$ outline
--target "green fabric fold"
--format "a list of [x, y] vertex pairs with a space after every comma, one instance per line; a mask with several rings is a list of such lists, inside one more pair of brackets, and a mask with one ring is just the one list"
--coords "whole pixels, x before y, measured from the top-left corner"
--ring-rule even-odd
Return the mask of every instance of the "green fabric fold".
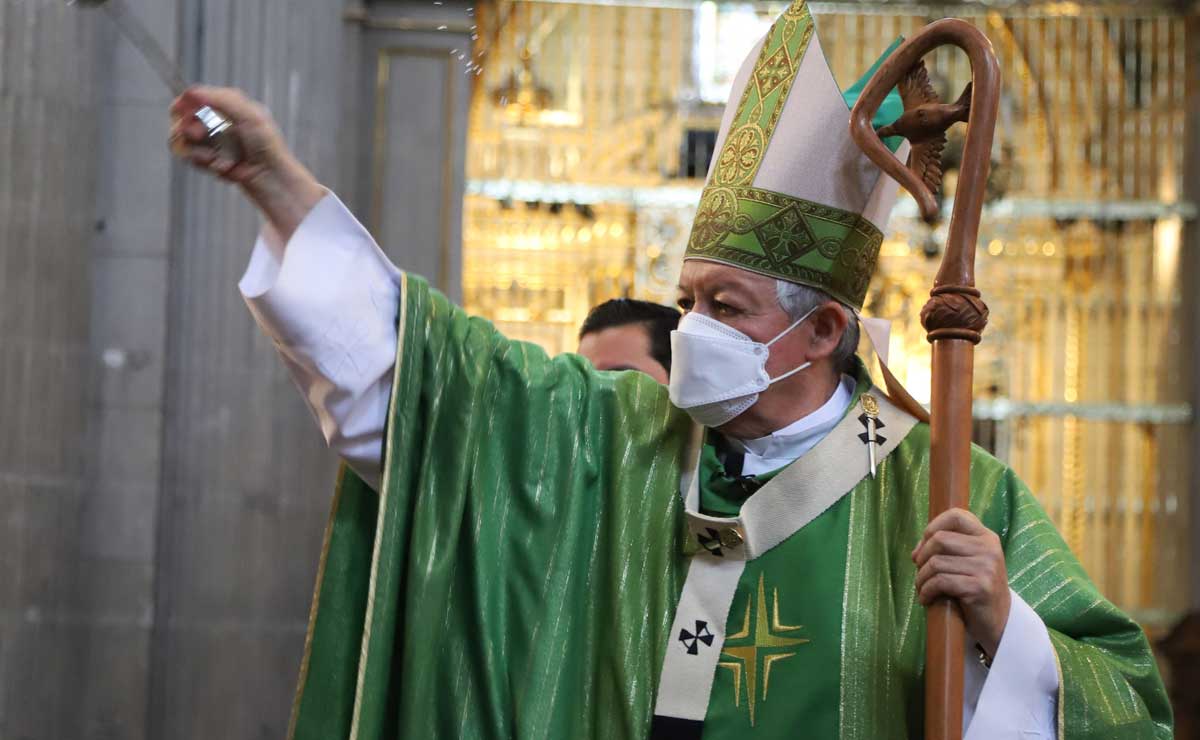
[[312, 627], [311, 651], [295, 704], [295, 738], [644, 738], [670, 622], [686, 568], [676, 488], [692, 425], [652, 379], [639, 373], [596, 373], [581, 357], [565, 355], [552, 359], [534, 345], [506, 340], [486, 321], [470, 318], [419, 278], [406, 276], [384, 478], [375, 517], [369, 516], [377, 496], [346, 470]]

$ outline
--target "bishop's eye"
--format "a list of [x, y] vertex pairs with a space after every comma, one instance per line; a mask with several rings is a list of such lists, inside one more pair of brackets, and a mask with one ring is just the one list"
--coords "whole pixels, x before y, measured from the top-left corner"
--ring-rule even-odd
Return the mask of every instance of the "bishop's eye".
[[732, 316], [738, 314], [739, 310], [729, 304], [719, 301], [713, 301], [713, 307], [716, 314], [722, 316]]

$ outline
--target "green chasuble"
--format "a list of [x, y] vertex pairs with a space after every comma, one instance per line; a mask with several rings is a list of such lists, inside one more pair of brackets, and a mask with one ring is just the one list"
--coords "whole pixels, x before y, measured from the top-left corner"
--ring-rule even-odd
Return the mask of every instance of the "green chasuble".
[[[327, 528], [289, 736], [306, 740], [420, 738], [586, 738], [622, 740], [648, 738], [665, 668], [690, 648], [721, 650], [712, 679], [703, 737], [840, 737], [844, 740], [921, 737], [924, 612], [915, 601], [912, 551], [926, 523], [929, 430], [883, 402], [881, 435], [891, 434], [874, 478], [865, 473], [796, 533], [757, 553], [762, 538], [748, 522], [743, 543], [695, 536], [700, 514], [688, 509], [702, 437], [686, 415], [671, 407], [665, 389], [641, 373], [599, 373], [577, 355], [549, 358], [534, 345], [507, 340], [486, 321], [469, 317], [414, 275], [403, 276], [398, 349], [381, 492], [343, 469]], [[1169, 738], [1168, 704], [1143, 632], [1097, 592], [1025, 486], [1000, 462], [978, 450], [972, 460], [972, 508], [1004, 542], [1011, 585], [1046, 622], [1060, 666], [1060, 738]], [[672, 629], [690, 571], [728, 545], [747, 553], [718, 642]], [[807, 485], [794, 471], [826, 472], [853, 466], [830, 452], [833, 438], [852, 439], [859, 405], [823, 441], [749, 500]], [[860, 372], [857, 391], [882, 396]], [[866, 453], [860, 445], [851, 461], [858, 467]]]

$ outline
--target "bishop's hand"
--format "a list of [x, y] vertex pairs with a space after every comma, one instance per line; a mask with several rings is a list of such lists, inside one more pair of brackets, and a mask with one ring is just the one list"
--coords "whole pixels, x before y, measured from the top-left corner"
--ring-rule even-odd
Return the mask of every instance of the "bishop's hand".
[[[170, 143], [172, 151], [181, 158], [228, 181], [247, 186], [268, 174], [271, 169], [279, 167], [288, 156], [287, 148], [268, 110], [236, 89], [195, 86], [189, 88], [173, 102], [170, 111], [172, 121]], [[194, 114], [206, 106], [220, 111], [234, 125], [227, 135], [235, 137], [243, 156], [237, 161], [228, 159], [208, 140], [208, 130]]]
[[918, 568], [916, 587], [920, 604], [927, 606], [942, 598], [955, 599], [963, 612], [966, 628], [988, 655], [995, 656], [1007, 622], [1011, 604], [1004, 555], [999, 537], [969, 511], [955, 508], [942, 513], [930, 522], [912, 556]]
[[[169, 143], [174, 154], [200, 169], [207, 171], [226, 181], [239, 185], [286, 241], [311, 209], [325, 196], [326, 192], [313, 175], [293, 156], [268, 110], [237, 89], [200, 86], [189, 88], [172, 103], [170, 110], [172, 123]], [[206, 127], [194, 116], [205, 105], [214, 109], [233, 124], [225, 135], [234, 137], [242, 157], [237, 161], [228, 160], [211, 144]]]

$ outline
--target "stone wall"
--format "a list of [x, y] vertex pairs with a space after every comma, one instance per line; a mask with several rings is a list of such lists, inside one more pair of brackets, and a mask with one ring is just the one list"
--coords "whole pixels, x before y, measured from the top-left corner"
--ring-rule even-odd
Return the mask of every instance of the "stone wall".
[[[0, 0], [0, 448], [0, 736], [3, 740], [281, 738], [285, 734], [336, 463], [269, 344], [258, 332], [235, 289], [260, 223], [236, 191], [172, 163], [166, 149], [168, 91], [102, 13], [54, 0]], [[430, 126], [426, 113], [447, 110], [442, 87], [401, 73], [392, 86], [421, 116], [411, 120], [403, 107], [384, 122], [382, 139], [361, 135], [374, 126], [375, 57], [381, 47], [451, 45], [436, 15], [375, 25], [379, 12], [403, 19], [434, 7], [375, 4], [370, 12], [333, 0], [125, 0], [193, 79], [244, 88], [271, 107], [288, 141], [324, 182], [341, 193], [366, 223], [379, 171], [394, 179], [400, 166], [432, 184], [427, 201], [391, 203], [406, 191], [388, 192], [388, 227], [452, 204], [440, 220], [422, 215], [405, 244], [384, 245], [400, 266], [446, 268], [437, 278], [455, 292], [459, 265], [457, 193], [461, 191], [462, 132]], [[466, 85], [451, 102], [465, 124]], [[393, 155], [378, 169], [380, 141]], [[438, 12], [461, 19], [463, 8], [446, 6]], [[431, 263], [431, 243], [450, 250]]]
[[62, 3], [0, 0], [0, 425], [0, 630], [0, 738], [62, 738], [78, 736], [76, 720], [65, 710], [80, 698], [72, 683], [86, 672], [96, 631], [119, 619], [101, 611], [89, 578], [90, 564], [102, 554], [87, 525], [92, 438], [93, 360], [89, 350], [92, 266], [88, 249], [94, 233], [98, 162], [91, 155], [100, 140], [94, 124], [103, 107], [97, 85], [103, 78], [102, 36], [91, 21]]

